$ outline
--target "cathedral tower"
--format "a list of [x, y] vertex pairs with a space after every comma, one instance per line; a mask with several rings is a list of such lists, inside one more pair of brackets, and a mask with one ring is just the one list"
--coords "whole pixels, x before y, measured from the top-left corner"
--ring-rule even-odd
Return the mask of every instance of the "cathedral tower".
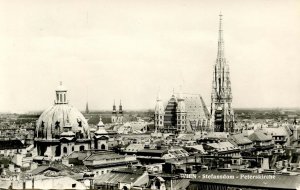
[[115, 101], [114, 101], [112, 113], [111, 120], [112, 123], [116, 123], [117, 121], [117, 113], [116, 108]]
[[183, 96], [182, 98], [182, 93], [180, 92], [177, 99], [177, 105], [176, 110], [177, 122], [176, 127], [177, 125], [177, 131], [180, 132], [186, 131], [186, 115], [187, 115], [185, 107], [185, 102]]
[[154, 122], [155, 130], [156, 131], [162, 130], [164, 126], [164, 108], [163, 103], [160, 97], [160, 94], [158, 94], [156, 102], [154, 118]]
[[220, 13], [219, 30], [218, 49], [216, 62], [214, 66], [213, 79], [211, 99], [212, 101], [211, 106], [212, 126], [215, 132], [232, 132], [234, 123], [234, 114], [231, 103], [232, 103], [232, 98], [231, 85], [229, 71], [229, 66], [226, 61], [224, 53], [223, 29], [222, 26], [222, 16]]

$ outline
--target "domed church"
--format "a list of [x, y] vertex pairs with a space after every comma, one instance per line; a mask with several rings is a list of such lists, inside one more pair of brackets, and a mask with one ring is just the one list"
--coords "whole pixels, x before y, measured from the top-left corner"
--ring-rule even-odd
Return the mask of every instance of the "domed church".
[[39, 156], [57, 157], [65, 156], [70, 154], [74, 151], [80, 151], [84, 150], [91, 149], [92, 139], [91, 141], [89, 126], [84, 116], [74, 107], [69, 104], [67, 97], [67, 89], [63, 85], [61, 81], [60, 84], [55, 90], [56, 98], [53, 105], [44, 111], [39, 118], [36, 123], [35, 136], [35, 147], [37, 148], [37, 152]]

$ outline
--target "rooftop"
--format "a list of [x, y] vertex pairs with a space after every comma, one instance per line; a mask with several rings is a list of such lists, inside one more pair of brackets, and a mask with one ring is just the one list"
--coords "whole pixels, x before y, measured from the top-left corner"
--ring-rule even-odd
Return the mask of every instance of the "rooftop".
[[231, 140], [238, 145], [250, 144], [253, 142], [248, 138], [246, 137], [242, 134], [235, 134], [237, 135], [233, 135], [229, 137], [229, 140]]
[[251, 141], [270, 141], [272, 140], [272, 136], [264, 134], [264, 133], [260, 131], [256, 131], [250, 135], [249, 138]]

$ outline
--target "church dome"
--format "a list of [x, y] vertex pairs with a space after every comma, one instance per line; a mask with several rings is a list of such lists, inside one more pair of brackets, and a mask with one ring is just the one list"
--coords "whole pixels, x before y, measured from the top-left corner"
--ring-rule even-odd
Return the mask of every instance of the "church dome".
[[[57, 97], [54, 105], [45, 110], [40, 116], [36, 123], [36, 132], [35, 137], [39, 138], [48, 139], [59, 139], [60, 134], [64, 131], [64, 127], [69, 125], [72, 132], [79, 134], [79, 137], [84, 138], [89, 138], [90, 134], [89, 131], [89, 127], [87, 122], [85, 118], [80, 111], [79, 111], [74, 107], [67, 103], [65, 96], [62, 100], [60, 95], [57, 95], [61, 92], [56, 89], [56, 93]], [[64, 88], [61, 83], [60, 89], [66, 92], [66, 88]]]

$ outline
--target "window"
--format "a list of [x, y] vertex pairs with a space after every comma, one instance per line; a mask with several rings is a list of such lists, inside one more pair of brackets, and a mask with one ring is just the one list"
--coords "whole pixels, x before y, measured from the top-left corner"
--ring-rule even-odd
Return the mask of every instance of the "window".
[[72, 184], [72, 188], [75, 188], [76, 186], [76, 184]]
[[85, 148], [84, 145], [81, 145], [79, 148], [80, 151], [84, 151]]
[[105, 150], [106, 148], [104, 144], [101, 145], [101, 150]]
[[72, 146], [72, 151], [74, 151], [74, 146]]
[[63, 149], [63, 153], [67, 154], [67, 147], [64, 147]]

